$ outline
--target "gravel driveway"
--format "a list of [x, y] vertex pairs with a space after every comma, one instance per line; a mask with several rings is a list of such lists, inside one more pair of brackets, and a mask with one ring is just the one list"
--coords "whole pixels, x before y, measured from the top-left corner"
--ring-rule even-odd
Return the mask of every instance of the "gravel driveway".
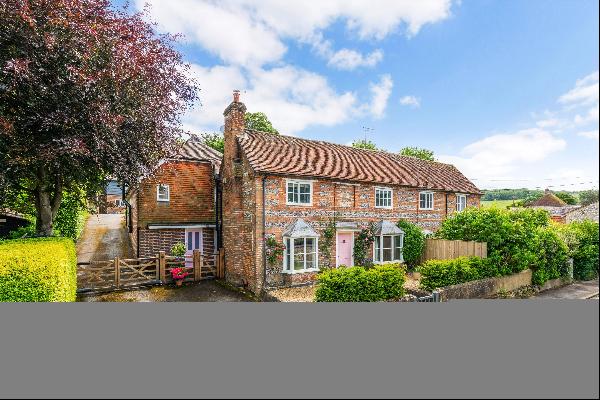
[[127, 258], [133, 258], [133, 251], [130, 245], [127, 231], [125, 227], [123, 214], [94, 214], [89, 217], [84, 228], [81, 238], [77, 241], [77, 256], [78, 262], [83, 262], [109, 260], [116, 257]]

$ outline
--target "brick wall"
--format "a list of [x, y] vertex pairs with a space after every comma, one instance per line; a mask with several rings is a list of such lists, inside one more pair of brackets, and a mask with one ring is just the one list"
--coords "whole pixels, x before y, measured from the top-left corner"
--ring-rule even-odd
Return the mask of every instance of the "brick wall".
[[[147, 228], [148, 223], [215, 223], [215, 185], [212, 164], [208, 162], [188, 161], [171, 161], [162, 164], [153, 176], [145, 179], [139, 184], [137, 205], [138, 209], [138, 224], [143, 229]], [[170, 202], [157, 201], [157, 187], [158, 183], [170, 185]]]

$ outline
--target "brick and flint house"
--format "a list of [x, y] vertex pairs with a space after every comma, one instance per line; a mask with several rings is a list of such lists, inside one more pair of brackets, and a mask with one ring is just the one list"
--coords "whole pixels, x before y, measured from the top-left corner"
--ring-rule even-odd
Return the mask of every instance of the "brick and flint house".
[[[429, 231], [435, 231], [446, 216], [470, 206], [479, 207], [481, 191], [454, 166], [381, 151], [364, 150], [327, 142], [267, 133], [246, 129], [244, 119], [246, 107], [239, 99], [239, 92], [234, 92], [234, 101], [225, 109], [224, 152], [221, 168], [222, 190], [222, 229], [226, 279], [235, 285], [243, 285], [256, 292], [275, 287], [288, 286], [314, 280], [316, 273], [324, 263], [336, 266], [353, 264], [353, 242], [357, 233], [371, 222], [376, 224], [375, 242], [370, 250], [375, 263], [402, 261], [403, 233], [396, 225], [399, 219], [408, 220]], [[271, 265], [267, 262], [266, 239], [270, 235], [286, 247], [282, 261]], [[336, 235], [330, 250], [331, 259], [326, 260], [318, 245], [324, 231], [329, 224], [336, 224]]]
[[218, 247], [217, 238], [217, 182], [222, 155], [193, 137], [185, 143], [177, 154], [170, 158], [162, 160], [159, 166], [150, 176], [141, 178], [139, 182], [128, 190], [127, 199], [126, 221], [133, 249], [139, 258], [155, 256], [160, 250], [170, 254], [171, 247], [177, 243], [184, 243], [187, 251], [186, 256], [190, 256], [194, 249], [199, 249], [209, 265], [214, 265], [214, 255]]

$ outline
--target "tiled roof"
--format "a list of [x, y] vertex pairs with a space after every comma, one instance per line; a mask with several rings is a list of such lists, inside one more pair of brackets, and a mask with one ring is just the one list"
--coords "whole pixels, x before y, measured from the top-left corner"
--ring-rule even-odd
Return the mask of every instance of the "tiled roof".
[[468, 193], [481, 194], [480, 190], [453, 165], [423, 160], [416, 158], [380, 151], [367, 150], [321, 141], [316, 141], [281, 135], [277, 135], [246, 129], [244, 135], [238, 139], [242, 149], [254, 171], [258, 172], [307, 177], [320, 177], [348, 181], [376, 183]]
[[222, 159], [222, 154], [210, 147], [206, 145], [196, 138], [193, 138], [186, 141], [175, 158], [185, 160], [205, 161], [209, 161], [215, 164], [217, 170], [218, 170]]

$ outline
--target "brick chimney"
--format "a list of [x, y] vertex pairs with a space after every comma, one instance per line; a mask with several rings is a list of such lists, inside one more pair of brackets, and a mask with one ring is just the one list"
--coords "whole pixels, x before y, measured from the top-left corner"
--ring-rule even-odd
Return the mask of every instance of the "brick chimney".
[[244, 134], [245, 124], [244, 116], [246, 111], [246, 107], [240, 100], [240, 90], [233, 90], [233, 101], [225, 110], [223, 114], [224, 116], [224, 172], [223, 177], [228, 180], [233, 174], [232, 168], [235, 161], [240, 159], [239, 147], [238, 147], [236, 138]]
[[545, 195], [547, 195], [551, 193], [551, 192], [548, 187], [547, 189], [546, 187], [545, 191]]

